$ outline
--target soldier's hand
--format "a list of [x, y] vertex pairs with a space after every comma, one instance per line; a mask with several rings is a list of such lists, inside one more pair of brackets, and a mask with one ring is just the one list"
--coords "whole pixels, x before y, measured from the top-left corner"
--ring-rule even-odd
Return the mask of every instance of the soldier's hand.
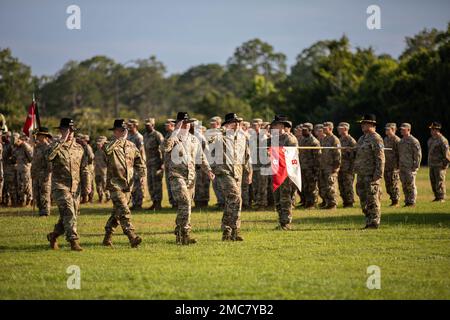
[[66, 130], [62, 136], [60, 140], [63, 144], [64, 143], [67, 141], [68, 137], [70, 134], [70, 130]]
[[249, 174], [247, 178], [249, 178], [247, 180], [247, 184], [252, 184], [252, 174]]
[[176, 123], [175, 129], [180, 129], [182, 127], [183, 123], [183, 121], [178, 121], [180, 122]]
[[209, 176], [210, 180], [214, 180], [215, 178], [215, 176], [213, 172], [212, 171], [208, 171], [208, 178]]

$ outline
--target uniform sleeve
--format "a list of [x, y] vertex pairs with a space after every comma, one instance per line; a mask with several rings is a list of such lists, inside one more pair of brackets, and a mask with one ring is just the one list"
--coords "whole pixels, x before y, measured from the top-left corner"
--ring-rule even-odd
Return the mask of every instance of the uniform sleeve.
[[29, 162], [31, 163], [33, 159], [33, 149], [30, 145], [25, 143], [24, 145], [24, 149], [25, 155], [28, 161]]
[[146, 169], [145, 158], [144, 160], [140, 151], [139, 151], [137, 147], [135, 147], [135, 154], [133, 167], [135, 172], [137, 173], [140, 178], [142, 178], [146, 176]]
[[[341, 150], [337, 149], [333, 149], [335, 150], [331, 150], [332, 159], [333, 165], [333, 169], [336, 170], [340, 167], [341, 161]], [[333, 147], [339, 147], [340, 145], [340, 141], [336, 138], [333, 144]]]
[[162, 146], [164, 142], [164, 138], [162, 134], [158, 132], [157, 137], [158, 150], [156, 151], [160, 154], [158, 154], [159, 159], [163, 159], [163, 154], [161, 149], [161, 145]]
[[448, 166], [450, 162], [450, 153], [448, 141], [442, 141], [441, 148], [443, 163], [444, 167], [448, 167]]
[[49, 147], [46, 158], [49, 161], [53, 161], [59, 153], [62, 146], [62, 143], [60, 142], [55, 142]]
[[[253, 173], [252, 159], [251, 157], [250, 144], [248, 139], [246, 139], [245, 156], [244, 170], [249, 174], [247, 175], [252, 175]], [[256, 151], [259, 152], [259, 151], [260, 150]]]
[[414, 171], [419, 169], [422, 157], [422, 153], [421, 148], [419, 141], [416, 140], [413, 146], [413, 169]]
[[375, 168], [373, 177], [373, 181], [377, 181], [383, 177], [384, 168], [385, 164], [385, 160], [384, 145], [382, 140], [380, 139], [379, 141], [375, 140], [373, 144], [373, 148], [375, 163]]
[[86, 148], [87, 152], [87, 159], [89, 164], [92, 164], [94, 160], [95, 155], [94, 154], [92, 147], [89, 146]]
[[[83, 175], [86, 177], [87, 181], [86, 185], [89, 186], [91, 185], [91, 180], [90, 182], [91, 177], [89, 169], [89, 162], [88, 158], [85, 154], [82, 158], [80, 166], [80, 176], [84, 176]], [[85, 149], [80, 146], [81, 152], [84, 153], [86, 152]]]
[[170, 153], [175, 146], [177, 141], [177, 136], [175, 132], [175, 130], [168, 138], [163, 141], [162, 147], [162, 151], [165, 153]]

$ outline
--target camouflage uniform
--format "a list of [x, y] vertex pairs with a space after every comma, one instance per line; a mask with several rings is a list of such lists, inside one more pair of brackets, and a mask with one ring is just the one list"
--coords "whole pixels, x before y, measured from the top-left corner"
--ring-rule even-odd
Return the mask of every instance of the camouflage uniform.
[[419, 169], [422, 155], [421, 151], [421, 147], [419, 141], [411, 135], [410, 136], [402, 138], [398, 144], [399, 156], [400, 179], [402, 183], [403, 191], [405, 195], [405, 205], [414, 205], [416, 201], [417, 193], [416, 183], [415, 182], [418, 169]]
[[450, 161], [449, 144], [447, 140], [442, 134], [436, 137], [431, 137], [428, 141], [428, 161], [430, 181], [435, 198], [435, 200], [444, 200], [446, 191], [445, 188], [445, 181], [446, 169], [448, 168]]
[[248, 139], [244, 133], [240, 130], [235, 131], [222, 129], [208, 139], [210, 149], [213, 144], [215, 150], [219, 152], [215, 154], [216, 160], [212, 165], [213, 172], [216, 176], [217, 183], [225, 198], [224, 208], [221, 228], [223, 232], [223, 240], [235, 240], [239, 237], [241, 220], [240, 219], [242, 201], [241, 194], [241, 185], [244, 170], [250, 170], [249, 175], [251, 175], [250, 154]]
[[[162, 144], [160, 148], [161, 150], [163, 155], [164, 167], [164, 171], [166, 186], [170, 205], [174, 207], [176, 206], [176, 203], [173, 194], [170, 182], [169, 181], [169, 173], [170, 175], [169, 168], [169, 164], [171, 160], [170, 153], [167, 153], [163, 151], [163, 146]], [[164, 138], [164, 140], [166, 140], [171, 136], [171, 132], [168, 132]]]
[[[4, 181], [3, 164], [3, 144], [1, 140], [2, 138], [2, 131], [1, 131], [0, 132], [0, 205], [3, 204], [3, 187]], [[0, 127], [0, 131], [1, 129]]]
[[144, 141], [144, 146], [146, 154], [147, 170], [147, 178], [148, 190], [151, 197], [153, 204], [157, 203], [160, 204], [162, 200], [162, 190], [163, 168], [163, 155], [160, 147], [164, 141], [164, 137], [159, 131], [154, 130], [151, 132], [145, 132], [143, 137]]
[[51, 199], [51, 163], [48, 162], [46, 157], [50, 146], [48, 142], [42, 142], [35, 145], [31, 169], [31, 174], [33, 190], [33, 198], [39, 211], [39, 215], [44, 216], [50, 215]]
[[400, 138], [396, 135], [392, 137], [385, 136], [384, 141], [384, 146], [387, 148], [392, 148], [392, 150], [386, 150], [385, 154], [386, 160], [385, 164], [384, 177], [386, 188], [386, 190], [389, 195], [393, 205], [395, 205], [398, 203], [400, 196], [400, 192], [399, 185], [400, 181], [399, 170], [399, 160], [398, 143], [400, 142]]
[[[325, 203], [324, 203], [326, 208], [334, 208], [337, 204], [337, 195], [336, 190], [337, 178], [339, 169], [341, 162], [341, 151], [338, 149], [323, 149], [320, 158], [319, 188], [322, 189], [321, 193]], [[339, 147], [340, 143], [339, 139], [333, 134], [329, 135], [330, 136], [325, 136], [321, 142], [321, 147]]]
[[31, 162], [33, 158], [33, 149], [28, 143], [24, 142], [19, 146], [14, 146], [12, 152], [12, 156], [15, 160], [17, 165], [16, 169], [17, 171], [17, 183], [16, 181], [17, 189], [17, 195], [18, 193], [17, 204], [20, 206], [28, 205], [32, 200], [31, 170]]
[[66, 241], [75, 241], [79, 239], [77, 231], [77, 215], [79, 214], [80, 194], [80, 183], [82, 174], [87, 174], [88, 169], [88, 165], [84, 156], [84, 148], [74, 140], [63, 142], [57, 141], [51, 144], [48, 150], [47, 159], [52, 164], [52, 196], [58, 207], [60, 216], [58, 221], [54, 228], [53, 234], [55, 238], [65, 233]]
[[133, 188], [133, 184], [136, 179], [143, 179], [146, 175], [146, 169], [145, 160], [141, 158], [141, 153], [133, 142], [123, 139], [115, 139], [103, 147], [106, 156], [107, 168], [107, 186], [113, 205], [113, 211], [105, 226], [105, 237], [104, 244], [108, 245], [105, 240], [110, 240], [112, 235], [120, 223], [124, 234], [127, 235], [132, 244], [133, 239], [139, 238], [134, 233], [134, 226], [130, 223], [131, 212], [128, 206]]
[[[110, 197], [109, 191], [107, 189], [107, 158], [104, 149], [96, 149], [94, 156], [94, 166], [96, 188], [100, 203], [104, 200], [109, 201]], [[106, 142], [106, 138], [102, 141]]]
[[3, 152], [3, 160], [4, 178], [3, 197], [2, 195], [3, 204], [6, 206], [10, 204], [13, 207], [17, 205], [18, 198], [17, 175], [17, 165], [15, 160], [12, 156], [13, 145], [11, 141], [10, 143], [4, 145]]
[[211, 170], [197, 138], [190, 133], [182, 134], [176, 129], [172, 134], [165, 139], [163, 143], [163, 150], [167, 157], [167, 162], [168, 178], [177, 208], [177, 212], [175, 234], [177, 237], [177, 243], [181, 243], [185, 239], [189, 239], [191, 228], [190, 220], [192, 203], [195, 187], [195, 182], [196, 176], [195, 165], [198, 161], [205, 173]]
[[[304, 202], [305, 208], [310, 208], [314, 206], [317, 202], [318, 192], [318, 184], [320, 161], [321, 150], [305, 150], [299, 149], [299, 159], [301, 167], [302, 181], [302, 194], [304, 198]], [[305, 147], [320, 147], [320, 142], [311, 134], [307, 137], [303, 137], [300, 141], [299, 145]]]
[[385, 160], [383, 140], [379, 134], [375, 132], [365, 134], [358, 140], [356, 152], [356, 156], [354, 165], [357, 178], [356, 190], [360, 200], [362, 210], [366, 218], [366, 226], [375, 227], [379, 227], [381, 216], [381, 206], [380, 201], [381, 193], [380, 186], [383, 173]]
[[[145, 191], [144, 190], [145, 186], [141, 184], [141, 179], [136, 171], [134, 178], [133, 184], [133, 188], [131, 192], [132, 203], [132, 207], [137, 209], [142, 207], [142, 205], [144, 198]], [[135, 134], [128, 134], [128, 140], [134, 143], [136, 147], [137, 147], [141, 154], [141, 159], [142, 157], [145, 163], [146, 161], [143, 136], [138, 132]]]
[[[261, 131], [257, 133], [256, 131], [252, 130], [250, 136], [250, 142], [252, 146], [252, 172], [253, 170], [251, 189], [252, 187], [252, 197], [258, 209], [262, 209], [267, 208], [268, 204], [268, 197], [267, 193], [268, 189], [267, 187], [269, 175], [265, 171], [269, 169], [270, 165], [270, 161], [268, 160], [267, 151], [264, 147], [268, 147], [268, 138], [262, 128]], [[260, 119], [254, 119], [253, 122], [259, 122]]]
[[[342, 152], [341, 164], [338, 176], [338, 181], [341, 198], [342, 198], [344, 207], [353, 206], [354, 200], [354, 191], [353, 186], [355, 177], [354, 170], [354, 162], [356, 150], [352, 149], [343, 149]], [[356, 146], [356, 141], [352, 136], [348, 135], [340, 138], [340, 143], [342, 147], [350, 147], [352, 148]]]
[[93, 191], [92, 188], [94, 172], [94, 158], [95, 156], [92, 147], [87, 143], [82, 146], [84, 150], [83, 158], [84, 156], [83, 162], [87, 163], [87, 170], [82, 173], [81, 180], [81, 192], [82, 202], [87, 202], [90, 195]]
[[[210, 199], [209, 188], [210, 190], [210, 181], [209, 177], [202, 169], [201, 165], [196, 164], [196, 179], [195, 186], [194, 201], [197, 207], [207, 207]], [[204, 151], [207, 146], [207, 142], [204, 136], [200, 134], [196, 134], [196, 136], [199, 141]]]
[[[216, 196], [218, 208], [224, 208], [225, 203], [225, 199], [223, 193], [223, 191], [221, 190], [219, 181], [216, 179], [215, 178], [212, 182], [213, 190]], [[208, 135], [207, 139], [209, 139], [210, 136], [215, 136], [220, 134], [221, 133], [221, 129], [211, 129], [208, 131]]]

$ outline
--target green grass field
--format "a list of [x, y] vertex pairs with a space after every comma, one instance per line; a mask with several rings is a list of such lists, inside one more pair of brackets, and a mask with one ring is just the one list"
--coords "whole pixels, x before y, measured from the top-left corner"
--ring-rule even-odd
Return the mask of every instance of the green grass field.
[[[278, 218], [275, 212], [242, 212], [242, 227], [244, 242], [222, 243], [220, 228], [221, 213], [213, 210], [192, 213], [193, 232], [199, 243], [193, 246], [176, 246], [173, 233], [175, 215], [173, 210], [166, 209], [160, 213], [138, 212], [133, 215], [135, 227], [145, 241], [139, 249], [131, 249], [125, 236], [118, 231], [114, 238], [115, 249], [101, 247], [104, 225], [110, 212], [110, 204], [84, 206], [79, 217], [79, 231], [84, 252], [71, 252], [62, 238], [60, 251], [50, 251], [45, 236], [51, 230], [57, 218], [56, 208], [48, 219], [32, 216], [31, 210], [0, 209], [0, 299], [450, 299], [450, 203], [431, 203], [432, 195], [428, 180], [427, 168], [421, 168], [418, 180], [419, 195], [417, 208], [388, 208], [388, 196], [383, 194], [382, 225], [380, 230], [361, 231], [364, 220], [359, 208], [338, 210], [334, 212], [294, 210], [294, 232], [274, 231]], [[370, 290], [366, 287], [367, 269], [372, 264], [381, 268], [381, 290]], [[65, 271], [72, 264], [81, 268], [81, 290], [69, 290], [65, 284], [69, 275]]]

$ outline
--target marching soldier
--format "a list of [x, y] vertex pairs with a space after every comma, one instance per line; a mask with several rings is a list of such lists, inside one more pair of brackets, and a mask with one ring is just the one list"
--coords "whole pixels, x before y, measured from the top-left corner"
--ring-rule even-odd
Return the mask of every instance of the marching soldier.
[[[171, 187], [169, 181], [168, 176], [169, 178], [169, 170], [170, 154], [165, 153], [161, 144], [161, 150], [163, 155], [164, 165], [164, 170], [166, 186], [168, 194], [169, 202], [173, 209], [177, 208], [176, 207], [176, 204]], [[165, 124], [165, 128], [166, 134], [164, 138], [165, 139], [169, 138], [174, 130], [175, 128], [175, 119], [167, 119]]]
[[431, 136], [428, 141], [428, 161], [430, 181], [435, 198], [433, 201], [438, 202], [445, 202], [445, 182], [446, 170], [449, 166], [450, 160], [449, 144], [447, 139], [442, 135], [441, 131], [442, 127], [440, 123], [434, 121], [429, 127], [431, 134]]
[[338, 127], [338, 131], [340, 138], [340, 143], [342, 147], [347, 147], [352, 149], [346, 149], [342, 150], [341, 164], [338, 176], [338, 181], [340, 193], [343, 203], [343, 208], [353, 207], [354, 201], [354, 191], [353, 187], [355, 176], [354, 172], [354, 168], [355, 150], [353, 149], [356, 145], [356, 141], [349, 133], [350, 126], [349, 123], [341, 122]]
[[[214, 180], [213, 182], [212, 180], [213, 190], [216, 196], [217, 202], [217, 206], [220, 210], [224, 208], [224, 202], [225, 202], [223, 194], [218, 184], [218, 180]], [[222, 124], [222, 118], [218, 116], [215, 116], [210, 119], [210, 129], [208, 135], [216, 135], [220, 133], [220, 129]]]
[[240, 218], [242, 202], [241, 193], [241, 184], [244, 170], [249, 170], [247, 183], [250, 184], [252, 180], [252, 175], [250, 163], [250, 153], [248, 139], [239, 128], [241, 120], [235, 113], [228, 113], [225, 117], [222, 130], [215, 135], [210, 137], [209, 142], [209, 146], [213, 145], [216, 151], [215, 158], [212, 168], [218, 182], [218, 185], [224, 196], [224, 208], [221, 228], [223, 233], [222, 238], [223, 241], [244, 241], [240, 234]]
[[[128, 124], [128, 128], [129, 132], [128, 136], [128, 140], [134, 143], [140, 152], [142, 158], [146, 163], [146, 158], [144, 144], [143, 136], [139, 133], [138, 128], [139, 122], [135, 119], [129, 119]], [[131, 210], [141, 210], [144, 198], [145, 191], [144, 193], [145, 184], [140, 183], [145, 180], [142, 180], [138, 175], [136, 171], [135, 174], [132, 193], [131, 191], [132, 205]]]
[[[324, 203], [321, 207], [325, 209], [336, 209], [337, 205], [337, 199], [336, 188], [338, 172], [341, 164], [341, 151], [338, 149], [324, 149], [321, 154], [320, 161], [319, 188], [322, 189], [321, 193], [324, 199]], [[324, 138], [320, 141], [322, 147], [332, 147], [336, 148], [340, 147], [340, 141], [333, 133], [333, 122], [325, 122], [323, 125]]]
[[385, 159], [383, 141], [381, 137], [376, 131], [376, 119], [375, 115], [366, 115], [360, 122], [364, 135], [358, 140], [356, 152], [355, 165], [355, 171], [357, 175], [357, 182], [356, 187], [357, 193], [360, 199], [361, 207], [366, 219], [366, 224], [364, 229], [376, 229], [380, 226], [381, 212], [380, 198], [381, 194], [380, 185], [383, 174]]
[[133, 188], [133, 183], [138, 179], [143, 183], [146, 176], [146, 167], [145, 162], [140, 151], [133, 142], [127, 140], [127, 123], [122, 119], [118, 119], [114, 121], [113, 128], [109, 129], [114, 135], [113, 140], [103, 147], [107, 158], [107, 186], [113, 205], [113, 211], [105, 226], [105, 234], [103, 242], [104, 246], [112, 247], [112, 235], [120, 223], [123, 233], [128, 237], [132, 249], [138, 247], [143, 240], [135, 234], [135, 229], [131, 222], [131, 212], [128, 206]]
[[259, 118], [252, 119], [252, 128], [250, 136], [250, 142], [252, 146], [252, 171], [253, 171], [251, 187], [252, 191], [252, 197], [256, 206], [256, 210], [266, 210], [268, 206], [267, 186], [268, 182], [268, 174], [265, 172], [270, 164], [267, 154], [268, 141], [268, 137], [265, 130], [262, 127], [263, 120]]
[[146, 130], [144, 134], [144, 146], [146, 154], [147, 170], [147, 178], [148, 190], [152, 200], [152, 205], [148, 210], [161, 210], [162, 194], [162, 182], [164, 171], [163, 155], [161, 150], [161, 146], [164, 140], [164, 138], [162, 134], [154, 128], [155, 124], [155, 118], [149, 118], [145, 120]]
[[400, 128], [401, 130], [402, 138], [399, 143], [398, 147], [399, 153], [399, 158], [400, 178], [405, 196], [405, 207], [411, 206], [415, 206], [417, 194], [416, 180], [416, 176], [419, 169], [422, 156], [421, 146], [418, 140], [411, 135], [411, 125], [408, 123], [403, 123]]
[[[314, 208], [317, 202], [318, 192], [318, 184], [320, 160], [321, 150], [305, 150], [299, 149], [299, 158], [301, 166], [302, 182], [302, 193], [304, 200], [304, 205], [305, 209], [310, 209]], [[312, 133], [313, 129], [313, 125], [310, 123], [304, 123], [302, 127], [302, 137], [299, 141], [299, 145], [303, 147], [320, 147], [320, 142], [316, 139]]]
[[[286, 231], [291, 230], [292, 214], [292, 184], [289, 178], [286, 178], [282, 184], [275, 190], [274, 195], [275, 206], [279, 217], [279, 225], [277, 229]], [[291, 125], [286, 116], [276, 115], [270, 125], [272, 136], [270, 142], [270, 146], [276, 146], [275, 141], [278, 141], [278, 147], [284, 147], [291, 146], [296, 147], [298, 146], [298, 142], [295, 136], [285, 129]]]
[[39, 211], [39, 216], [50, 216], [51, 196], [51, 163], [48, 162], [46, 157], [50, 146], [50, 140], [52, 136], [49, 132], [48, 128], [42, 127], [36, 132], [36, 142], [33, 155], [31, 170], [33, 197]]
[[95, 180], [97, 192], [99, 199], [99, 203], [102, 203], [104, 199], [107, 203], [110, 199], [109, 191], [107, 189], [107, 159], [106, 154], [103, 148], [107, 142], [107, 138], [104, 136], [99, 136], [96, 141], [97, 147], [94, 156], [94, 160], [95, 168], [94, 166], [95, 176]]
[[163, 150], [169, 158], [168, 162], [169, 181], [177, 207], [177, 212], [175, 233], [177, 244], [188, 245], [198, 242], [190, 236], [191, 228], [190, 220], [196, 174], [195, 169], [196, 159], [201, 164], [202, 168], [208, 175], [212, 181], [214, 176], [203, 152], [200, 144], [197, 138], [189, 133], [190, 126], [193, 121], [186, 112], [179, 112], [177, 115], [175, 128], [170, 137], [164, 140], [163, 146]]
[[88, 169], [84, 156], [84, 148], [76, 142], [74, 138], [74, 133], [76, 130], [73, 119], [67, 118], [63, 118], [60, 122], [59, 129], [62, 137], [60, 141], [55, 141], [49, 148], [47, 155], [47, 160], [52, 164], [52, 196], [58, 207], [60, 215], [59, 219], [52, 232], [47, 235], [47, 238], [50, 243], [50, 247], [55, 250], [59, 248], [56, 238], [65, 233], [66, 239], [70, 243], [72, 251], [82, 251], [77, 230], [77, 217], [79, 212], [80, 198], [80, 185], [81, 175], [86, 173]]
[[17, 205], [22, 207], [27, 205], [31, 203], [32, 199], [31, 172], [31, 164], [33, 157], [33, 149], [26, 141], [25, 135], [20, 135], [14, 142], [14, 146], [12, 152], [12, 156], [17, 166], [16, 168], [17, 176], [16, 175], [17, 181], [16, 183], [17, 187]]
[[386, 160], [385, 164], [384, 177], [386, 188], [386, 190], [390, 197], [391, 202], [390, 206], [394, 207], [398, 206], [400, 196], [399, 183], [400, 185], [399, 164], [399, 158], [398, 145], [401, 139], [396, 135], [397, 127], [395, 123], [386, 123], [385, 130], [386, 136], [384, 139], [384, 146], [393, 150], [386, 150], [385, 155]]

